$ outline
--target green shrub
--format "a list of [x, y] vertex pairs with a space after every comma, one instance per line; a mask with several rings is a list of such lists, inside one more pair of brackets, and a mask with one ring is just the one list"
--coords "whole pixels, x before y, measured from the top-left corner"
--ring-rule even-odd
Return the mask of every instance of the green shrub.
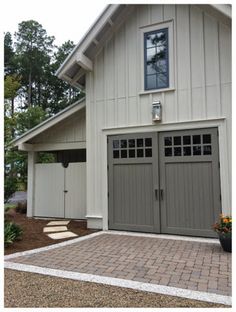
[[17, 178], [7, 177], [5, 177], [4, 184], [4, 197], [5, 201], [14, 193], [16, 192], [17, 188]]
[[21, 236], [23, 231], [22, 230], [17, 224], [7, 221], [5, 221], [4, 224], [4, 244], [7, 245], [11, 244]]
[[9, 203], [5, 203], [4, 206], [4, 212], [8, 212], [10, 209], [14, 209], [18, 206], [15, 204]]

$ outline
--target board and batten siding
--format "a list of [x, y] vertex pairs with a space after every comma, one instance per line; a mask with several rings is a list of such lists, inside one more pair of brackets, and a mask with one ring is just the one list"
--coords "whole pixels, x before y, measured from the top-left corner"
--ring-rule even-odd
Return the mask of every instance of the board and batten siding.
[[54, 126], [40, 134], [33, 139], [32, 138], [31, 143], [35, 144], [44, 143], [60, 143], [81, 142], [85, 142], [86, 140], [86, 124], [85, 109], [82, 110], [76, 113]]
[[[158, 126], [159, 131], [163, 125], [224, 118], [223, 136], [220, 140], [220, 160], [224, 152], [227, 159], [224, 163], [224, 170], [228, 173], [222, 178], [223, 183], [230, 186], [231, 166], [231, 28], [204, 10], [203, 6], [191, 5], [136, 5], [133, 11], [122, 25], [106, 42], [105, 46], [97, 54], [94, 61], [94, 71], [87, 74], [86, 79], [86, 112], [87, 134], [87, 185], [94, 196], [87, 195], [87, 203], [88, 215], [103, 216], [107, 205], [107, 198], [105, 198], [106, 178], [101, 183], [101, 178], [107, 170], [105, 161], [101, 163], [101, 159], [108, 157], [104, 153], [105, 148], [104, 131], [110, 129], [137, 127], [143, 126], [140, 131], [147, 126], [153, 126], [151, 112], [152, 102], [158, 100], [162, 103], [162, 121]], [[142, 79], [142, 54], [143, 44], [140, 32], [140, 28], [173, 20], [174, 48], [174, 89], [163, 92], [143, 92]], [[225, 203], [230, 204], [229, 193], [225, 196]]]

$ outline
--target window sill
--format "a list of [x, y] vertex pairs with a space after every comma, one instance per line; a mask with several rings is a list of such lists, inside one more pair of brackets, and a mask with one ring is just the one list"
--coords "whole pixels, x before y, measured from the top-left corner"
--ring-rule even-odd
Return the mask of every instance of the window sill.
[[157, 89], [142, 91], [139, 92], [139, 95], [143, 95], [147, 94], [158, 93], [164, 92], [175, 91], [175, 88], [164, 88], [162, 89]]

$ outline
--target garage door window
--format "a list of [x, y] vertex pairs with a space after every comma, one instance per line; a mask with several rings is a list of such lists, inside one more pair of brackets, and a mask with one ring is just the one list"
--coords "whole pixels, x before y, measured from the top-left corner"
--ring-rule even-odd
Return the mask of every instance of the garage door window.
[[142, 157], [148, 158], [152, 157], [152, 138], [139, 138], [135, 139], [130, 139], [126, 140], [126, 139], [117, 140], [113, 140], [113, 145], [112, 143], [113, 149], [113, 157], [114, 159], [125, 158], [136, 158], [134, 157], [140, 158], [144, 158]]
[[199, 135], [195, 135], [173, 136], [165, 136], [164, 139], [165, 153], [165, 157], [182, 156], [190, 156], [211, 155], [212, 153], [211, 140], [211, 134], [205, 134]]

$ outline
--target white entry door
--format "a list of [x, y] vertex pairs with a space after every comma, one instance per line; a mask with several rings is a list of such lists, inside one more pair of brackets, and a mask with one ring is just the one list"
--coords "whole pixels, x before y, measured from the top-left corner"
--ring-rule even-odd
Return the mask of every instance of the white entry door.
[[64, 169], [60, 163], [51, 163], [47, 164], [35, 164], [35, 208], [34, 215], [40, 217], [51, 217], [64, 218]]
[[68, 167], [64, 168], [61, 163], [36, 164], [35, 177], [35, 207], [34, 216], [41, 217], [69, 218], [72, 219], [85, 219], [86, 211], [86, 162], [81, 163], [69, 163]]
[[65, 170], [65, 187], [66, 185], [65, 192], [66, 190], [65, 197], [65, 218], [78, 219], [85, 219], [86, 211], [86, 163], [85, 162], [81, 163], [70, 163], [68, 167]]

